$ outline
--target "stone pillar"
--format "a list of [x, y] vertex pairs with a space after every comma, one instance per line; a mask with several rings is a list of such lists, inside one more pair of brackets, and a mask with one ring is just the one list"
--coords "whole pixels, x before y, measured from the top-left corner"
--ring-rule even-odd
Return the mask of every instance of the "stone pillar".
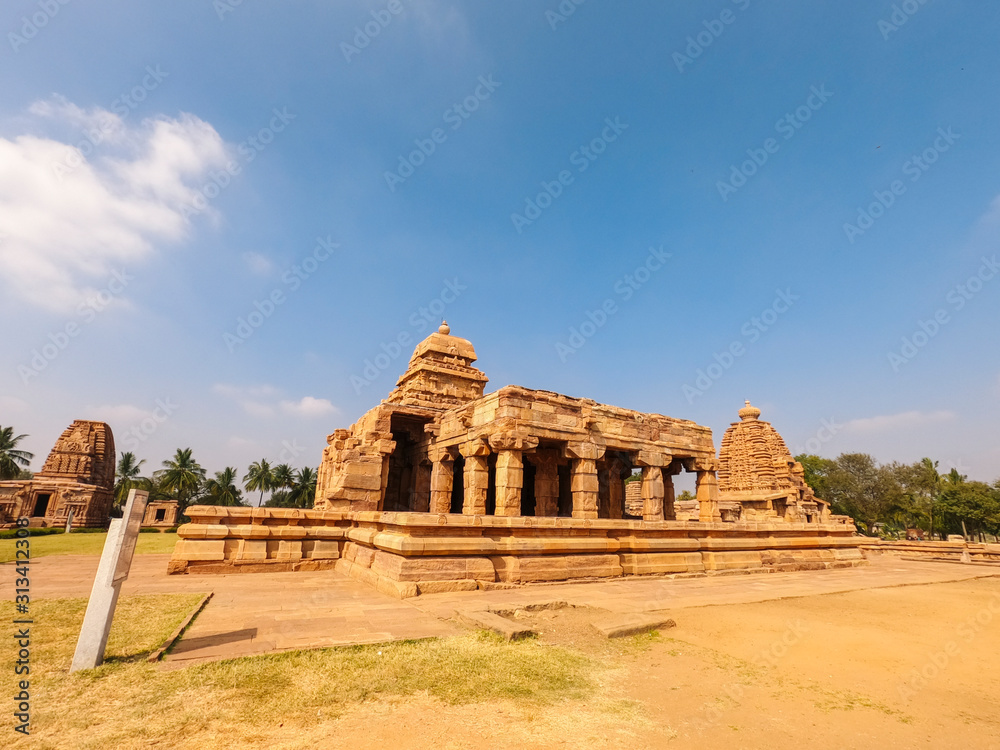
[[571, 489], [573, 501], [572, 517], [583, 519], [598, 519], [598, 505], [599, 483], [597, 473], [596, 461], [603, 456], [606, 447], [588, 442], [586, 443], [570, 443], [565, 450], [567, 456], [572, 459], [571, 468]]
[[664, 521], [664, 499], [665, 495], [664, 476], [664, 467], [668, 467], [672, 460], [672, 455], [664, 453], [644, 450], [637, 453], [636, 462], [642, 469], [643, 521]]
[[622, 519], [624, 514], [624, 484], [620, 464], [616, 463], [612, 465], [609, 476], [609, 517], [613, 519]]
[[454, 470], [453, 457], [446, 451], [441, 451], [439, 455], [432, 456], [432, 465], [430, 481], [430, 513], [446, 514], [450, 513], [453, 488]]
[[464, 495], [463, 514], [470, 515], [485, 515], [489, 475], [488, 459], [489, 455], [489, 447], [483, 441], [474, 441], [461, 445], [461, 454], [465, 459], [464, 482]]
[[502, 450], [498, 453], [496, 469], [496, 516], [521, 516], [521, 495], [523, 483], [523, 469], [522, 452], [517, 450]]
[[496, 516], [521, 516], [521, 494], [523, 486], [523, 451], [537, 447], [538, 440], [515, 426], [491, 435], [489, 440], [490, 448], [497, 453], [496, 478]]
[[664, 471], [663, 477], [664, 483], [663, 515], [666, 520], [676, 520], [675, 501], [675, 489], [673, 481], [673, 472], [669, 471]]
[[664, 495], [664, 485], [662, 468], [657, 466], [647, 466], [642, 469], [643, 521], [664, 521], [663, 507]]
[[536, 469], [535, 478], [535, 495], [536, 503], [535, 516], [556, 516], [558, 512], [559, 482], [558, 477], [558, 456], [553, 452], [545, 450], [532, 454], [532, 462]]
[[422, 460], [416, 465], [414, 480], [414, 500], [412, 505], [414, 512], [429, 512], [431, 476], [432, 468], [430, 461]]
[[708, 469], [699, 466], [697, 471], [696, 488], [696, 498], [699, 503], [699, 522], [714, 522], [721, 521], [718, 499], [718, 486], [716, 474], [714, 468]]

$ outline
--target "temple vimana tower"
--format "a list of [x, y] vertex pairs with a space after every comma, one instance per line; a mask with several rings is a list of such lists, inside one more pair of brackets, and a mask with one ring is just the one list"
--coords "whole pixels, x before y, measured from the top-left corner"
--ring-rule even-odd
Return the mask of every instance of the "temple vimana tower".
[[98, 527], [107, 525], [112, 507], [116, 459], [114, 439], [110, 426], [102, 422], [75, 420], [60, 436], [40, 471], [30, 480], [13, 480], [0, 482], [0, 525], [11, 525], [20, 517], [29, 517], [33, 526], [62, 526], [72, 512], [74, 527]]
[[[774, 428], [747, 402], [716, 453], [710, 429], [689, 421], [513, 385], [485, 394], [487, 376], [473, 365], [477, 358], [472, 342], [454, 335], [445, 323], [417, 346], [394, 390], [350, 427], [333, 431], [322, 454], [314, 510], [193, 506], [186, 511], [193, 522], [181, 527], [170, 569], [174, 573], [336, 568], [396, 596], [545, 581], [655, 574], [697, 574], [851, 566], [864, 563], [851, 520], [834, 514], [804, 483], [803, 472]], [[694, 474], [695, 502], [679, 503], [674, 479], [683, 472]]]

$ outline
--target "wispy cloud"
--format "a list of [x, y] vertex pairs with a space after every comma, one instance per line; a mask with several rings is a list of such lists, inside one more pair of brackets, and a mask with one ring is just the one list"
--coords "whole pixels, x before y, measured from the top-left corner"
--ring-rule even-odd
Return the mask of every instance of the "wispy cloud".
[[267, 385], [239, 386], [228, 384], [215, 384], [211, 390], [215, 393], [237, 402], [245, 412], [255, 417], [264, 418], [273, 417], [279, 413], [299, 418], [313, 418], [333, 414], [339, 410], [327, 399], [310, 396], [305, 396], [298, 400], [294, 400], [282, 398], [282, 392], [273, 386]]
[[[58, 96], [30, 105], [32, 132], [0, 140], [0, 260], [3, 270], [0, 283], [7, 293], [30, 305], [58, 312], [70, 312], [105, 285], [110, 274], [125, 265], [130, 269], [156, 252], [158, 242], [175, 243], [186, 237], [190, 224], [185, 206], [192, 203], [208, 171], [226, 164], [228, 148], [213, 126], [186, 112], [175, 118], [160, 116], [129, 126], [117, 114], [98, 108], [86, 110]], [[65, 141], [36, 134], [51, 126], [61, 128]], [[88, 145], [78, 150], [72, 143]]]
[[914, 410], [897, 414], [855, 419], [845, 423], [845, 430], [858, 433], [889, 432], [922, 427], [954, 420], [956, 416], [952, 411], [944, 410], [929, 412], [922, 412]]

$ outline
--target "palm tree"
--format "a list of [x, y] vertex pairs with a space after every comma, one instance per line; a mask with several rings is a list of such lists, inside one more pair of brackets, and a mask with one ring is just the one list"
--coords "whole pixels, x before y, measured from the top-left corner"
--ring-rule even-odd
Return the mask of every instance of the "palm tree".
[[243, 478], [244, 487], [249, 491], [261, 491], [258, 507], [263, 503], [263, 493], [274, 489], [274, 485], [271, 466], [266, 459], [261, 459], [260, 461], [252, 463], [249, 467], [247, 473]]
[[21, 476], [21, 467], [27, 467], [33, 457], [32, 453], [16, 449], [17, 444], [28, 435], [13, 436], [13, 427], [2, 427], [0, 431], [0, 480], [14, 479]]
[[120, 508], [125, 504], [130, 490], [143, 486], [144, 482], [143, 478], [139, 476], [140, 469], [145, 460], [136, 461], [135, 455], [131, 452], [122, 453], [116, 468], [116, 483], [114, 488], [115, 508]]
[[274, 466], [271, 470], [272, 484], [272, 489], [289, 489], [295, 486], [296, 481], [295, 472], [287, 463]]
[[317, 474], [315, 470], [309, 467], [303, 467], [298, 473], [292, 488], [289, 494], [289, 499], [291, 507], [308, 508], [313, 507], [314, 500], [316, 492], [317, 478]]
[[160, 480], [160, 485], [163, 490], [176, 493], [178, 504], [179, 513], [183, 514], [191, 497], [200, 489], [205, 477], [205, 471], [192, 457], [192, 448], [177, 449], [175, 456], [171, 459], [163, 462], [164, 469], [156, 472], [156, 478]]
[[205, 486], [212, 505], [233, 506], [243, 505], [242, 494], [235, 484], [238, 476], [237, 468], [227, 467], [222, 471], [216, 472], [215, 477], [207, 480]]

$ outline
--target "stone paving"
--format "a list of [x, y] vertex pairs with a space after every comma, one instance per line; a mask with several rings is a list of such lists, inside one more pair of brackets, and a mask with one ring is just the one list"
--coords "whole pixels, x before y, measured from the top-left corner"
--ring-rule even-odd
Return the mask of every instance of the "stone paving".
[[[458, 610], [484, 610], [555, 601], [597, 608], [619, 615], [680, 610], [689, 607], [735, 604], [893, 586], [915, 585], [1000, 576], [1000, 570], [984, 566], [908, 561], [889, 557], [877, 558], [867, 567], [816, 571], [679, 579], [631, 577], [616, 580], [528, 586], [517, 589], [434, 594], [403, 600], [393, 599], [335, 571], [166, 576], [167, 555], [137, 555], [123, 595], [200, 592], [215, 594], [165, 660], [168, 666], [288, 650], [446, 636], [463, 632], [454, 615]], [[32, 561], [32, 595], [34, 599], [89, 596], [99, 556], [48, 556]], [[0, 584], [6, 592], [14, 590], [14, 564], [0, 565]]]

